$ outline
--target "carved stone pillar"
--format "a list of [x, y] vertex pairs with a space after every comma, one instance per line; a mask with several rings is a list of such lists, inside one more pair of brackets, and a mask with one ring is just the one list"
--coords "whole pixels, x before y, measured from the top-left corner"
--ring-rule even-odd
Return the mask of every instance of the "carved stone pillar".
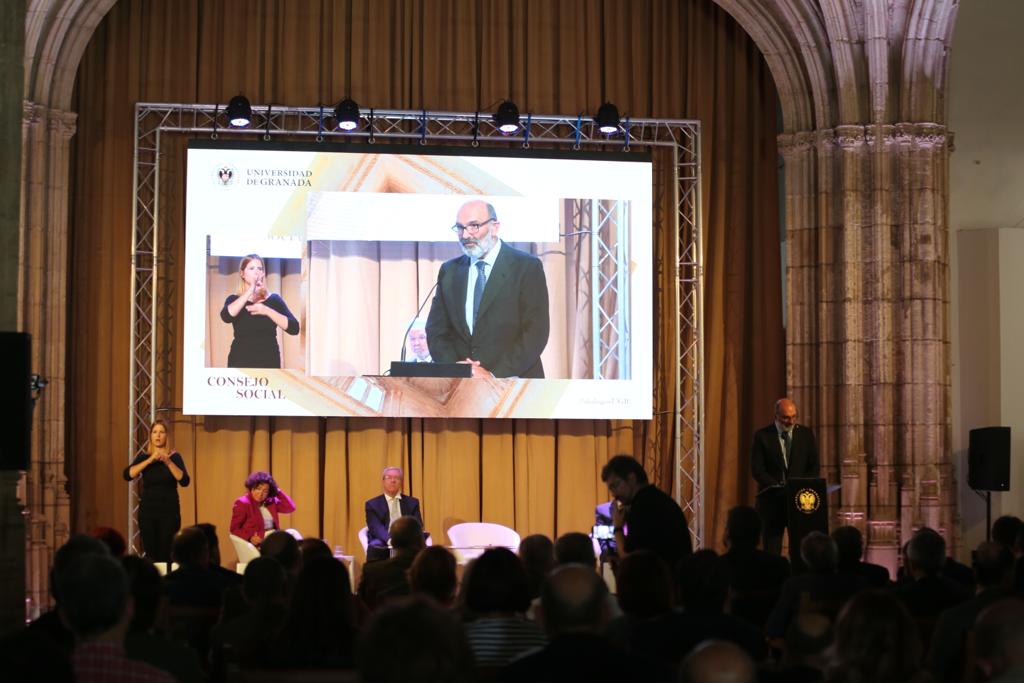
[[22, 132], [22, 220], [21, 285], [19, 289], [19, 326], [32, 336], [32, 369], [50, 381], [34, 408], [30, 470], [26, 474], [24, 502], [26, 506], [26, 594], [35, 610], [49, 605], [47, 576], [54, 552], [68, 538], [70, 526], [70, 507], [65, 474], [65, 387], [68, 206], [69, 146], [75, 130], [76, 114], [25, 102]]
[[895, 567], [899, 546], [918, 527], [928, 525], [944, 533], [953, 547], [955, 493], [949, 459], [948, 288], [948, 236], [945, 222], [947, 137], [943, 126], [925, 123], [869, 126], [847, 125], [819, 131], [780, 135], [778, 143], [786, 165], [787, 251], [787, 381], [793, 398], [817, 432], [824, 459], [823, 475], [842, 486], [838, 499], [833, 499], [833, 523], [856, 525], [864, 532], [870, 558]]

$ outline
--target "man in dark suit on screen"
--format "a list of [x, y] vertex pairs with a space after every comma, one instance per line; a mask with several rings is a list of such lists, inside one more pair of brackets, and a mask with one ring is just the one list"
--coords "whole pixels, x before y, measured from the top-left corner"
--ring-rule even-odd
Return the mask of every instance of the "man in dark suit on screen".
[[427, 340], [432, 360], [437, 363], [470, 363], [473, 367], [473, 377], [510, 377], [543, 378], [544, 372], [540, 357], [547, 343], [549, 334], [549, 306], [545, 275], [540, 260], [501, 241], [498, 236], [501, 227], [493, 206], [480, 200], [473, 200], [460, 207], [452, 229], [457, 235], [464, 255], [445, 262], [440, 269], [435, 293], [426, 325]]
[[787, 511], [785, 495], [785, 484], [788, 479], [818, 477], [820, 470], [818, 451], [813, 431], [809, 428], [797, 424], [798, 412], [794, 402], [787, 398], [782, 398], [775, 403], [775, 419], [773, 423], [757, 431], [754, 435], [751, 458], [751, 473], [757, 484], [756, 508], [762, 519], [763, 527], [763, 546], [765, 551], [776, 555], [781, 554], [783, 532], [787, 525]]
[[367, 562], [388, 558], [390, 553], [389, 549], [390, 531], [391, 525], [400, 518], [406, 516], [415, 518], [421, 527], [423, 526], [419, 502], [416, 498], [401, 494], [404, 478], [403, 471], [397, 467], [387, 467], [382, 474], [383, 493], [366, 501], [365, 508], [367, 531]]

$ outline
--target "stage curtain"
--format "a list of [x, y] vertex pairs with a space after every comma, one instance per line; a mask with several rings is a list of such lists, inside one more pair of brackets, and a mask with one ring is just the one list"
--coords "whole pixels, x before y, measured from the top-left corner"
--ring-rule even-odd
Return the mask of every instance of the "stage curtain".
[[[776, 135], [776, 95], [764, 59], [735, 22], [709, 0], [321, 0], [121, 0], [104, 18], [81, 61], [74, 101], [78, 116], [71, 181], [67, 459], [76, 530], [104, 524], [126, 529], [128, 488], [119, 476], [129, 456], [129, 334], [134, 106], [137, 101], [223, 103], [241, 91], [256, 103], [330, 105], [349, 94], [365, 107], [485, 111], [511, 96], [525, 113], [593, 112], [607, 99], [632, 117], [694, 118], [702, 123], [705, 393], [704, 500], [707, 545], [719, 546], [724, 513], [733, 503], [753, 501], [747, 463], [750, 433], [770, 420], [772, 400], [784, 390]], [[213, 521], [226, 536], [231, 504], [249, 471], [268, 468], [299, 506], [284, 523], [352, 551], [363, 520], [363, 501], [379, 491], [384, 465], [405, 466], [407, 491], [422, 500], [427, 528], [443, 543], [446, 528], [457, 521], [484, 520], [514, 526], [522, 535], [590, 529], [595, 504], [608, 499], [599, 471], [609, 456], [624, 452], [642, 459], [656, 485], [672, 490], [676, 360], [672, 339], [676, 313], [671, 223], [655, 225], [655, 419], [644, 421], [522, 421], [196, 417], [181, 415], [181, 369], [158, 379], [158, 401], [194, 479], [182, 492], [182, 522]], [[163, 142], [160, 191], [162, 254], [159, 264], [158, 352], [171, 367], [180, 368], [183, 306], [184, 135], [168, 135]], [[671, 212], [671, 192], [660, 192], [661, 212]], [[229, 544], [222, 542], [225, 565], [234, 559]]]

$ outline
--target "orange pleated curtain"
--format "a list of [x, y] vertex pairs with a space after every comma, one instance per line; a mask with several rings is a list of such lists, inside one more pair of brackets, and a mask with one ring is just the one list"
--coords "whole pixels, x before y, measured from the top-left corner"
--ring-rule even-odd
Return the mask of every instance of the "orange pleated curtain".
[[[73, 145], [69, 324], [67, 460], [75, 529], [128, 525], [128, 489], [120, 475], [129, 458], [130, 273], [134, 108], [136, 102], [223, 102], [242, 92], [255, 104], [329, 105], [348, 94], [365, 107], [463, 111], [488, 110], [505, 97], [515, 100], [523, 113], [592, 113], [607, 99], [633, 117], [694, 118], [702, 123], [705, 371], [704, 500], [707, 545], [718, 547], [726, 509], [753, 500], [746, 458], [753, 428], [770, 420], [772, 399], [784, 392], [784, 333], [782, 328], [776, 94], [763, 57], [735, 22], [709, 0], [122, 0], [103, 18], [82, 59], [74, 99], [78, 120]], [[308, 418], [193, 417], [181, 415], [181, 372], [175, 369], [158, 386], [158, 400], [194, 481], [181, 495], [182, 523], [214, 522], [226, 537], [231, 504], [250, 470], [268, 469], [299, 506], [285, 523], [350, 551], [356, 547], [365, 499], [379, 492], [382, 467], [395, 464], [406, 468], [406, 491], [421, 499], [426, 526], [440, 543], [453, 522], [484, 520], [550, 536], [591, 527], [594, 505], [608, 499], [599, 471], [611, 454], [626, 453], [641, 458], [656, 485], [672, 491], [676, 360], [672, 228], [655, 226], [655, 412], [653, 421], [528, 421]], [[170, 367], [179, 367], [183, 305], [184, 136], [167, 135], [161, 165], [161, 289], [157, 349]], [[221, 543], [225, 565], [235, 559], [227, 540]]]

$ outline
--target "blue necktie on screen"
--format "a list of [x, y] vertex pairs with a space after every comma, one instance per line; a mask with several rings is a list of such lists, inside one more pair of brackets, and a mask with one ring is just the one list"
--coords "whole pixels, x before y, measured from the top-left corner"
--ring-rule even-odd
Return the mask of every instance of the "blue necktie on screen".
[[474, 288], [473, 305], [473, 315], [474, 327], [476, 321], [479, 309], [483, 296], [487, 278], [485, 268], [487, 264], [482, 260], [478, 260], [475, 265], [478, 269], [478, 273]]

